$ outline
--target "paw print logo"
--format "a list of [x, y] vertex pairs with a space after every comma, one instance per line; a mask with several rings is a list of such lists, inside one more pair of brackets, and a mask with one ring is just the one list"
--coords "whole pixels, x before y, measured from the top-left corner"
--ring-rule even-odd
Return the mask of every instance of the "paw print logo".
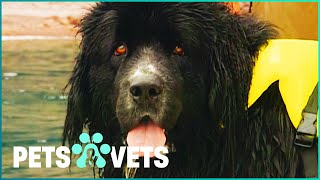
[[[80, 142], [84, 144], [88, 143], [84, 148], [82, 151], [82, 146], [79, 144], [74, 144], [71, 149], [74, 154], [81, 154], [76, 163], [76, 164], [79, 168], [83, 168], [86, 167], [86, 162], [88, 158], [89, 164], [89, 165], [93, 165], [92, 159], [96, 159], [96, 164], [98, 168], [103, 168], [106, 164], [106, 163], [105, 159], [101, 156], [100, 152], [103, 154], [107, 154], [110, 153], [111, 149], [109, 145], [107, 144], [103, 144], [100, 146], [100, 150], [99, 152], [98, 148], [94, 143], [101, 143], [103, 139], [103, 136], [99, 133], [95, 133], [92, 137], [92, 141], [93, 143], [90, 143], [90, 136], [86, 133], [82, 133], [79, 137]], [[92, 153], [93, 152], [95, 153], [91, 159]]]

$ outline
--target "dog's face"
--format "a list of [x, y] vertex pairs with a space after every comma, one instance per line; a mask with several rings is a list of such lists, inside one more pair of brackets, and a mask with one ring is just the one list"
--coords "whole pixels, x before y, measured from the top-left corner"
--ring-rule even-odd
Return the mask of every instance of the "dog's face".
[[170, 47], [167, 48], [158, 41], [147, 44], [125, 46], [133, 51], [121, 56], [111, 58], [117, 61], [122, 61], [117, 68], [118, 68], [114, 84], [115, 92], [115, 104], [116, 114], [119, 121], [124, 132], [127, 132], [136, 126], [141, 123], [149, 123], [146, 121], [152, 121], [164, 129], [170, 129], [174, 127], [179, 116], [183, 108], [182, 98], [183, 94], [182, 87], [185, 80], [181, 72], [181, 65], [186, 59], [183, 55], [174, 54], [174, 48]]

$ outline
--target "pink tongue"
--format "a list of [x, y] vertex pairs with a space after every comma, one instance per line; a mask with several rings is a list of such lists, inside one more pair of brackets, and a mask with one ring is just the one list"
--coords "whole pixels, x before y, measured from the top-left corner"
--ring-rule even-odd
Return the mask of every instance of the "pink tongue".
[[[164, 146], [166, 141], [166, 137], [164, 133], [164, 130], [157, 125], [153, 122], [149, 121], [150, 122], [140, 124], [129, 132], [127, 138], [127, 142], [129, 146], [139, 146], [137, 147], [146, 146], [155, 148], [159, 146]], [[139, 156], [143, 156], [143, 152], [139, 152]], [[152, 152], [149, 156], [154, 156]]]

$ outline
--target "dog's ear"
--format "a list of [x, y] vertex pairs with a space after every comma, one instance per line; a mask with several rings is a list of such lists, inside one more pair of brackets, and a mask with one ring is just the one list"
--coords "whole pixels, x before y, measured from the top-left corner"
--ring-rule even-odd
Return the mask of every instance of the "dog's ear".
[[63, 134], [63, 146], [67, 141], [71, 147], [75, 143], [79, 142], [79, 136], [82, 132], [84, 125], [85, 127], [86, 120], [88, 116], [88, 110], [89, 106], [85, 106], [89, 104], [88, 79], [87, 81], [88, 73], [88, 66], [85, 62], [83, 58], [84, 55], [81, 52], [77, 57], [72, 75], [67, 86], [71, 87], [70, 88], [68, 96], [67, 114], [66, 116]]
[[255, 60], [259, 53], [260, 48], [268, 43], [268, 40], [274, 38], [277, 34], [273, 26], [268, 23], [256, 19], [252, 16], [245, 16], [228, 14], [223, 14], [223, 18], [216, 18], [218, 22], [215, 24], [224, 24], [219, 29], [221, 33], [217, 37], [216, 45], [213, 48], [211, 71], [211, 82], [209, 96], [209, 106], [212, 118], [220, 123], [221, 134], [221, 140], [224, 145], [222, 157], [224, 166], [221, 166], [221, 172], [228, 172], [232, 174], [237, 174], [237, 167], [234, 167], [238, 155], [242, 154], [241, 149], [237, 147], [246, 139], [244, 131], [246, 131], [249, 122], [247, 113], [248, 97], [252, 76], [253, 69]]
[[[214, 24], [224, 24], [224, 26], [219, 29], [220, 33], [213, 48], [211, 72], [212, 81], [209, 96], [209, 103], [212, 114], [218, 118], [222, 118], [230, 112], [230, 108], [242, 109], [246, 108], [248, 96], [252, 75], [255, 60], [259, 53], [260, 48], [268, 43], [268, 40], [277, 37], [277, 32], [274, 26], [267, 22], [261, 21], [250, 15], [242, 16], [228, 13], [219, 18], [221, 22], [217, 22]], [[235, 112], [233, 117], [239, 117]]]
[[104, 121], [107, 119], [92, 117], [93, 98], [98, 98], [93, 96], [90, 88], [89, 73], [90, 69], [100, 63], [101, 57], [108, 57], [109, 53], [108, 49], [111, 49], [113, 38], [112, 33], [115, 25], [116, 17], [116, 12], [112, 10], [112, 4], [98, 3], [90, 9], [89, 13], [84, 16], [79, 25], [79, 30], [78, 32], [81, 36], [80, 52], [76, 59], [74, 68], [70, 79], [68, 85], [70, 88], [68, 96], [67, 114], [66, 117], [63, 134], [63, 144], [68, 142], [70, 146], [79, 141], [79, 136], [82, 132], [84, 127], [88, 128], [90, 135], [91, 131], [96, 131], [95, 126], [101, 126], [101, 121], [99, 125], [94, 124], [99, 120]]

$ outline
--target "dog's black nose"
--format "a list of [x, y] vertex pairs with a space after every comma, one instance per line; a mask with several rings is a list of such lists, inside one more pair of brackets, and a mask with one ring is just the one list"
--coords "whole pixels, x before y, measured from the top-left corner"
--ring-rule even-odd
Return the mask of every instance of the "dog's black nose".
[[152, 78], [140, 77], [136, 78], [131, 82], [131, 85], [129, 91], [131, 96], [136, 100], [142, 100], [153, 99], [160, 95], [162, 92], [162, 90], [160, 80], [156, 79], [158, 78], [153, 78]]

